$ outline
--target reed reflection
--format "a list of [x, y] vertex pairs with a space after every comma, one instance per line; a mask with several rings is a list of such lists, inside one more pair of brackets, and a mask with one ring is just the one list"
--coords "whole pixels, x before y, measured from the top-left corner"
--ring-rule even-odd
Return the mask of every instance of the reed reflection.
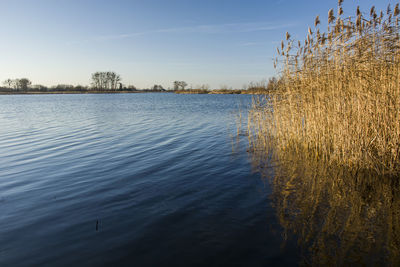
[[[365, 266], [374, 266], [379, 265], [400, 266], [400, 198], [399, 181], [396, 177], [380, 176], [371, 171], [361, 170], [351, 170], [342, 166], [328, 165], [320, 161], [304, 157], [299, 159], [299, 151], [295, 152], [289, 149], [272, 155], [272, 161], [277, 163], [272, 168], [275, 173], [270, 182], [273, 189], [272, 197], [280, 223], [284, 229], [285, 238], [296, 237], [302, 256], [302, 265], [340, 266], [353, 264]], [[253, 167], [267, 177], [271, 177], [271, 158], [267, 159], [265, 151], [254, 149], [251, 154]]]

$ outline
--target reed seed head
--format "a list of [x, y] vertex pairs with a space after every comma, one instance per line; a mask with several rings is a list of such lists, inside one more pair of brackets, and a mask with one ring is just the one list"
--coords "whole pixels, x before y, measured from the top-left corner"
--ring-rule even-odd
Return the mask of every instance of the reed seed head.
[[286, 33], [286, 40], [289, 40], [291, 36], [290, 35], [287, 31]]
[[400, 12], [399, 5], [399, 3], [397, 3], [394, 10], [394, 16], [398, 16]]
[[338, 14], [339, 16], [343, 14], [343, 9], [341, 6], [338, 11]]
[[333, 9], [330, 9], [328, 13], [328, 23], [332, 23], [335, 19], [334, 13]]
[[325, 34], [324, 32], [321, 38], [321, 45], [324, 45], [327, 39], [326, 40]]
[[343, 2], [343, 0], [338, 0], [338, 6], [341, 6]]
[[370, 16], [372, 17], [374, 15], [375, 11], [375, 6], [372, 6], [370, 10]]
[[319, 23], [320, 25], [320, 21], [319, 16], [316, 16], [314, 26], [315, 24], [315, 28]]

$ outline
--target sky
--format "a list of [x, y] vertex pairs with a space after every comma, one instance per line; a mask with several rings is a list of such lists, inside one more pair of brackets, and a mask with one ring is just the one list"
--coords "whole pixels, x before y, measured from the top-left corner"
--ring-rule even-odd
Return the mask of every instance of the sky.
[[[49, 86], [60, 84], [90, 85], [91, 74], [97, 71], [114, 71], [121, 75], [123, 84], [134, 85], [138, 88], [149, 88], [156, 84], [160, 84], [165, 88], [172, 87], [175, 80], [183, 80], [193, 87], [205, 84], [217, 89], [224, 86], [239, 89], [251, 82], [257, 82], [279, 74], [273, 67], [273, 60], [276, 55], [276, 48], [288, 31], [295, 40], [304, 40], [309, 26], [313, 26], [315, 16], [319, 14], [322, 22], [327, 21], [327, 13], [330, 8], [337, 8], [337, 0], [161, 0], [0, 0], [0, 80], [28, 77], [34, 84]], [[344, 0], [344, 16], [354, 16], [357, 4], [367, 13], [373, 4], [379, 9], [386, 9], [388, 2], [394, 7], [398, 0]]]

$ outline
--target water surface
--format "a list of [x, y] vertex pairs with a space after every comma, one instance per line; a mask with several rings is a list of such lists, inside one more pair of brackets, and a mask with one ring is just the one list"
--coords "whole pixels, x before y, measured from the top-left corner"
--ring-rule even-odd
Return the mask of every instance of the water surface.
[[124, 94], [98, 95], [22, 95], [0, 96], [0, 266], [52, 266], [91, 265], [172, 266], [219, 266], [224, 265], [247, 266], [292, 265], [299, 261], [293, 245], [282, 246], [282, 233], [269, 197], [271, 190], [258, 173], [253, 173], [246, 149], [246, 138], [234, 139], [229, 137], [236, 132], [235, 117], [239, 109], [245, 110], [251, 100], [250, 96], [224, 95]]

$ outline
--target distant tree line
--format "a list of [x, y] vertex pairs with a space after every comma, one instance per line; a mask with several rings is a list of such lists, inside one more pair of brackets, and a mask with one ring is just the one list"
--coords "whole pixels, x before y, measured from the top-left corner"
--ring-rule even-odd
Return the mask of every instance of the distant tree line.
[[[43, 85], [38, 84], [32, 85], [32, 83], [29, 79], [25, 78], [13, 79], [7, 79], [2, 83], [3, 87], [0, 86], [0, 91], [7, 92], [51, 92], [74, 91], [84, 92], [87, 91], [135, 91], [137, 90], [135, 86], [131, 85], [124, 86], [121, 82], [121, 78], [120, 75], [112, 71], [108, 71], [106, 72], [96, 72], [91, 75], [91, 86], [85, 86], [79, 85], [59, 84], [55, 86], [48, 87]], [[157, 85], [154, 89], [162, 89], [162, 85]]]
[[[3, 87], [0, 87], [0, 92], [71, 92], [93, 92], [130, 91], [140, 91], [133, 85], [123, 85], [121, 81], [121, 76], [115, 72], [111, 71], [107, 71], [105, 72], [96, 72], [91, 75], [91, 86], [74, 85], [64, 84], [59, 84], [55, 86], [48, 87], [43, 85], [38, 84], [32, 85], [32, 82], [28, 78], [10, 79], [3, 81]], [[284, 82], [282, 78], [271, 77], [268, 81], [264, 80], [256, 83], [251, 83], [242, 90], [228, 89], [228, 86], [222, 86], [220, 90], [210, 90], [209, 85], [204, 85], [193, 88], [185, 89], [189, 85], [184, 81], [173, 81], [173, 90], [177, 93], [211, 93], [240, 93], [244, 94], [248, 93], [257, 94], [268, 94], [279, 89]], [[141, 89], [140, 92], [162, 92], [167, 91], [162, 85], [156, 84], [148, 89]]]
[[8, 79], [3, 82], [3, 85], [7, 86], [5, 87], [7, 88], [17, 90], [27, 90], [31, 84], [32, 84], [30, 80], [26, 78], [21, 78], [19, 79]]

